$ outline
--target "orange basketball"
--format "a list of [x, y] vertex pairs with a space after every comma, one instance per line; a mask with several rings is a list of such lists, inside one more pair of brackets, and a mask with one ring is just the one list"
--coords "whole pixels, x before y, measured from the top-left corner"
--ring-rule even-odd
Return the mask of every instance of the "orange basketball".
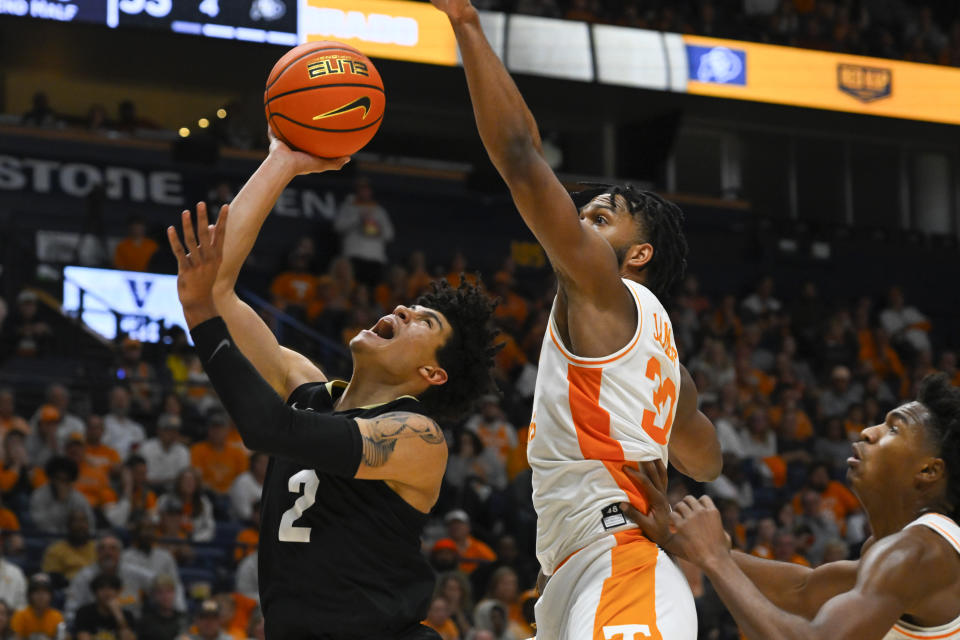
[[379, 129], [385, 111], [385, 95], [381, 78], [371, 61], [358, 50], [338, 42], [321, 41], [306, 43], [295, 47], [278, 60], [268, 77], [264, 97], [266, 118], [275, 135], [292, 147], [320, 157], [329, 158], [351, 155], [365, 146]]

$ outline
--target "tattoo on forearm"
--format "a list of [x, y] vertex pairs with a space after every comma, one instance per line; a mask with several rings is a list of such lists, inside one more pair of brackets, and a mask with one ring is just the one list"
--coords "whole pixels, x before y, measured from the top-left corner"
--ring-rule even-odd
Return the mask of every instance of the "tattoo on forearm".
[[412, 437], [419, 437], [425, 442], [436, 445], [445, 443], [445, 438], [437, 423], [429, 419], [425, 425], [420, 415], [401, 412], [394, 412], [385, 414], [371, 421], [372, 426], [371, 433], [363, 435], [363, 463], [369, 467], [381, 467], [388, 461], [400, 439]]

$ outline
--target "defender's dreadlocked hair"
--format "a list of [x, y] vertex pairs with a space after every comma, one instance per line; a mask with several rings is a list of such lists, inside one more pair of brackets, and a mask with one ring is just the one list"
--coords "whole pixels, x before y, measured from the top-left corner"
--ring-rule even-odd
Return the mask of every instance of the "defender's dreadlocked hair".
[[445, 344], [437, 350], [436, 357], [439, 365], [446, 370], [448, 378], [445, 384], [432, 386], [419, 397], [426, 415], [438, 420], [455, 420], [464, 416], [483, 395], [499, 394], [492, 372], [494, 356], [503, 344], [493, 344], [498, 332], [492, 325], [492, 315], [497, 303], [484, 293], [478, 276], [477, 285], [470, 284], [461, 276], [459, 287], [454, 289], [445, 279], [432, 282], [432, 291], [420, 296], [415, 304], [439, 311], [449, 320], [453, 331]]
[[947, 473], [947, 500], [953, 512], [948, 515], [956, 521], [960, 515], [960, 390], [952, 385], [947, 375], [941, 373], [927, 376], [921, 381], [917, 400], [928, 409], [933, 416], [928, 426], [931, 430], [940, 449], [939, 455], [944, 461]]
[[684, 277], [688, 247], [682, 226], [685, 215], [677, 205], [652, 192], [638, 189], [630, 185], [614, 185], [598, 183], [583, 183], [589, 189], [571, 194], [579, 210], [599, 195], [609, 195], [613, 202], [617, 196], [622, 197], [628, 208], [640, 225], [643, 242], [649, 242], [654, 248], [653, 257], [644, 268], [647, 272], [646, 286], [665, 304]]

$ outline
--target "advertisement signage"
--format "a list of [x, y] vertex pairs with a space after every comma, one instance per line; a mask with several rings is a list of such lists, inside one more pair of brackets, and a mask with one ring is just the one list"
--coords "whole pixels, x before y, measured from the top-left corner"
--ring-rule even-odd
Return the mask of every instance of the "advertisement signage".
[[690, 70], [687, 91], [693, 94], [784, 104], [796, 106], [960, 125], [960, 69], [948, 67], [800, 49], [796, 48], [689, 36], [684, 36]]
[[335, 40], [356, 47], [368, 56], [451, 66], [458, 64], [456, 40], [446, 16], [428, 3], [381, 0], [307, 0], [300, 6], [298, 32], [300, 42]]

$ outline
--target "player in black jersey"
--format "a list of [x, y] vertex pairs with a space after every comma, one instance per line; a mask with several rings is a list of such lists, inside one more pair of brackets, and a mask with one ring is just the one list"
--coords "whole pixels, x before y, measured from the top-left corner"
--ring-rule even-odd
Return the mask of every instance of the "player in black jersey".
[[413, 307], [400, 306], [350, 342], [354, 368], [350, 382], [327, 381], [321, 370], [303, 356], [280, 346], [267, 326], [233, 291], [234, 282], [261, 226], [284, 186], [297, 174], [343, 166], [294, 152], [275, 140], [269, 155], [230, 206], [222, 208], [216, 226], [208, 225], [205, 207], [198, 204], [196, 234], [188, 211], [183, 212], [185, 250], [172, 226], [167, 233], [178, 262], [178, 293], [203, 366], [248, 447], [271, 455], [263, 490], [259, 561], [259, 585], [268, 639], [312, 638], [319, 640], [417, 640], [440, 637], [418, 622], [425, 618], [435, 578], [420, 551], [420, 533], [437, 498], [448, 453], [436, 419], [463, 414], [476, 399], [495, 388], [491, 372], [495, 333], [489, 327], [493, 304], [478, 287], [463, 283], [457, 290], [440, 282]]

